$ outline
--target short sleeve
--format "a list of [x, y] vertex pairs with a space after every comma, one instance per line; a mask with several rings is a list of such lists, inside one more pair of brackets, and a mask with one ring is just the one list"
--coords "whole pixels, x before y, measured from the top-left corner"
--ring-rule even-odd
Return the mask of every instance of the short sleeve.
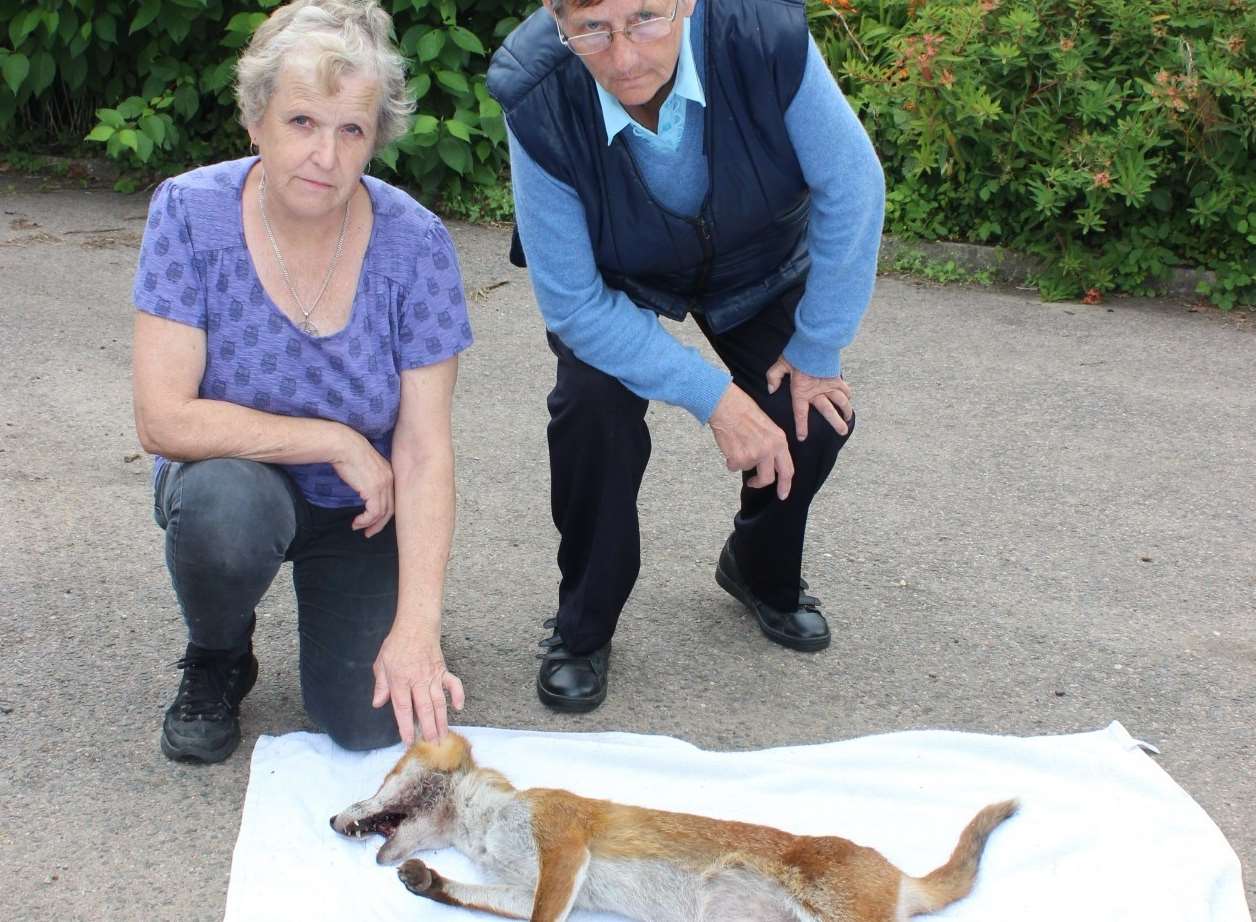
[[460, 271], [452, 240], [443, 225], [437, 220], [418, 244], [416, 253], [417, 263], [415, 277], [400, 306], [398, 322], [397, 367], [406, 369], [439, 363], [469, 347], [473, 340]]
[[203, 329], [207, 327], [207, 308], [203, 275], [195, 258], [180, 188], [168, 179], [158, 186], [151, 199], [133, 290], [133, 302], [140, 311]]

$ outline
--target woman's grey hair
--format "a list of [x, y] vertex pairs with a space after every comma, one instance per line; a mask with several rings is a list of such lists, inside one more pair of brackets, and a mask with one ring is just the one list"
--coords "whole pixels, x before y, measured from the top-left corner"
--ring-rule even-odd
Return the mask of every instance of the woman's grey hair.
[[308, 55], [313, 60], [316, 77], [325, 92], [336, 93], [340, 76], [349, 74], [373, 76], [379, 81], [380, 100], [375, 147], [378, 151], [407, 132], [415, 104], [406, 87], [406, 62], [395, 46], [392, 19], [375, 0], [295, 0], [276, 10], [256, 31], [237, 64], [236, 94], [241, 122], [246, 128], [260, 120], [275, 90], [283, 61]]

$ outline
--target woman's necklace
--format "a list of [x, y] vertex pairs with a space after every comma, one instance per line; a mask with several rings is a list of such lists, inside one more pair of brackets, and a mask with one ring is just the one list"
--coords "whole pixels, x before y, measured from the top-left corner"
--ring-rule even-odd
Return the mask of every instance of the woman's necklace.
[[266, 176], [263, 170], [258, 188], [259, 204], [264, 227], [275, 258], [290, 295], [304, 317], [298, 327], [303, 333], [312, 336], [319, 336], [317, 327], [310, 321], [310, 317], [320, 303], [333, 275], [341, 255], [346, 232], [351, 200], [346, 202], [345, 211], [333, 256], [318, 294], [308, 309], [302, 303], [292, 283], [267, 215], [265, 206], [266, 184]]

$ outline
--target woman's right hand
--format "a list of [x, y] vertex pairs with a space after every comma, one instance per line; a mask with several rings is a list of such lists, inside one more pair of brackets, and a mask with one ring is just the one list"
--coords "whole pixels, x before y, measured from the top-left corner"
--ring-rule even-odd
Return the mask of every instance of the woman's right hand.
[[390, 463], [371, 444], [363, 435], [345, 426], [347, 435], [345, 450], [330, 462], [338, 476], [361, 497], [366, 508], [352, 522], [353, 530], [364, 530], [365, 537], [370, 538], [379, 533], [392, 518], [394, 511], [393, 471]]

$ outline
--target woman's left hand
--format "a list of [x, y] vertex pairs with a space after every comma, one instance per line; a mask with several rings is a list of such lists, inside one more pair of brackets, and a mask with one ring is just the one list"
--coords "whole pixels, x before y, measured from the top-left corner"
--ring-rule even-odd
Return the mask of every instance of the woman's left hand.
[[416, 720], [423, 740], [438, 741], [448, 730], [446, 693], [455, 710], [461, 710], [464, 703], [464, 690], [460, 679], [446, 668], [438, 635], [396, 623], [383, 643], [373, 666], [375, 685], [372, 705], [378, 709], [391, 700], [394, 713], [402, 740], [408, 747], [414, 740]]

